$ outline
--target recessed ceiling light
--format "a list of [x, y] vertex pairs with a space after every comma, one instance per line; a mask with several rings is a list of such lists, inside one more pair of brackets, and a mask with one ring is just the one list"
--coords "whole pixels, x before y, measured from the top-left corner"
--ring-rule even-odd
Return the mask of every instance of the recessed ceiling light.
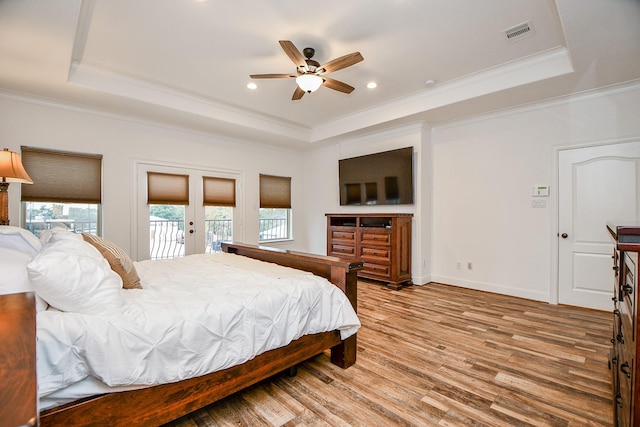
[[251, 82], [247, 84], [247, 88], [251, 90], [253, 90], [257, 89], [257, 84], [252, 82]]
[[372, 81], [367, 84], [367, 88], [372, 89], [376, 88], [377, 87], [377, 83]]

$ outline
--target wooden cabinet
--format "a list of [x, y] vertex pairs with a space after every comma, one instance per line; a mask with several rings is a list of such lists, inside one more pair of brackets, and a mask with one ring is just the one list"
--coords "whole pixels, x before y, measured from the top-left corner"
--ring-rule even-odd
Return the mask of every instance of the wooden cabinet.
[[404, 285], [412, 285], [411, 270], [411, 232], [412, 214], [326, 214], [327, 220], [327, 255], [361, 260], [365, 266], [358, 272], [357, 276], [386, 282], [391, 289], [399, 289]]
[[0, 342], [3, 346], [0, 350], [0, 425], [9, 427], [18, 426], [35, 426], [38, 422], [37, 400], [36, 351], [36, 321], [35, 298], [33, 293], [22, 293], [0, 296]]
[[640, 225], [622, 225], [608, 224], [607, 228], [614, 240], [615, 244], [613, 255], [614, 316], [609, 365], [612, 372], [612, 382], [614, 409], [614, 425], [626, 427], [640, 425], [640, 395], [637, 391], [640, 384], [640, 374], [637, 370], [637, 357], [640, 353], [640, 340], [637, 336], [638, 326], [637, 306], [638, 300], [638, 252], [640, 252]]

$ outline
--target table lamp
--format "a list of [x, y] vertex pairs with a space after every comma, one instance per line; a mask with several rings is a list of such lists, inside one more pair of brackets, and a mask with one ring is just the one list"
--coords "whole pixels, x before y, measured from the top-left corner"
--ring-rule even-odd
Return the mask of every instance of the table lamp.
[[9, 225], [8, 192], [9, 183], [14, 182], [32, 184], [33, 182], [23, 167], [20, 156], [18, 153], [10, 151], [5, 147], [0, 153], [0, 225]]

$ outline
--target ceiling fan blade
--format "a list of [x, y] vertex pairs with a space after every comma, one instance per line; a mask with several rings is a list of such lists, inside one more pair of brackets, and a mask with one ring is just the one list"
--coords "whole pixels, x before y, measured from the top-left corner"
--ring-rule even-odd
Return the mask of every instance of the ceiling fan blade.
[[249, 76], [251, 77], [250, 78], [256, 79], [275, 78], [293, 78], [297, 77], [297, 75], [285, 74], [253, 74]]
[[305, 57], [302, 54], [291, 41], [285, 40], [280, 40], [279, 42], [284, 51], [296, 66], [299, 70], [303, 70], [303, 72], [307, 72], [308, 68]]
[[296, 86], [296, 88], [293, 94], [292, 99], [293, 100], [300, 100], [305, 93], [304, 89], [303, 91], [299, 86]]
[[364, 60], [363, 56], [358, 52], [354, 52], [350, 54], [348, 54], [330, 61], [318, 68], [317, 73], [319, 74], [332, 72], [348, 67]]
[[331, 89], [341, 92], [349, 94], [355, 90], [355, 88], [347, 84], [340, 81], [323, 76], [323, 85]]

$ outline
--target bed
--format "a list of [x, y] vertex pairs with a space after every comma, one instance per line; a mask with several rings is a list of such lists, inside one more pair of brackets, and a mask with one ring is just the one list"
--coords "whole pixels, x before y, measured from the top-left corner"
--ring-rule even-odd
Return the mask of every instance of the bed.
[[[98, 394], [89, 396], [72, 396], [71, 402], [58, 401], [40, 412], [40, 425], [159, 425], [180, 417], [275, 374], [292, 369], [299, 363], [330, 348], [333, 364], [346, 368], [356, 362], [356, 332], [360, 324], [355, 315], [357, 272], [362, 264], [335, 258], [240, 244], [223, 243], [223, 253], [216, 257], [204, 256], [184, 257], [190, 274], [164, 266], [165, 261], [147, 261], [132, 264], [140, 282], [139, 288], [121, 289], [127, 314], [112, 315], [109, 296], [101, 293], [117, 269], [107, 255], [101, 254], [106, 274], [91, 281], [101, 283], [99, 288], [90, 288], [91, 295], [74, 300], [59, 289], [47, 289], [52, 277], [40, 277], [41, 271], [56, 270], [71, 258], [81, 271], [83, 265], [74, 256], [74, 247], [80, 245], [76, 236], [60, 233], [37, 242], [20, 231], [0, 227], [0, 251], [6, 261], [8, 251], [33, 252], [24, 257], [27, 264], [27, 281], [36, 293], [38, 316], [38, 376], [41, 407], [50, 405], [42, 395], [57, 395], [48, 378], [69, 380], [59, 390], [75, 388], [77, 371], [88, 371], [88, 382], [99, 383]], [[63, 323], [75, 321], [74, 317], [86, 322], [98, 320], [98, 324], [86, 324], [85, 331], [96, 331], [113, 354], [98, 356], [99, 363], [85, 362], [99, 338], [87, 338], [88, 332], [74, 333], [72, 329], [59, 329]], [[220, 263], [216, 268], [240, 275], [239, 282], [220, 282], [214, 290], [206, 288], [203, 277], [218, 275], [202, 274], [203, 264]], [[144, 318], [153, 316], [145, 311], [145, 304], [160, 304], [165, 311], [159, 323], [165, 323], [162, 339], [157, 339]], [[209, 344], [207, 335], [218, 335], [230, 343], [235, 335], [246, 341], [241, 350], [234, 350], [232, 356], [217, 357], [223, 344]], [[226, 323], [226, 309], [234, 305], [234, 300], [243, 307], [252, 299], [259, 304], [229, 323], [244, 325], [238, 334]], [[137, 348], [143, 344], [138, 341], [152, 341], [152, 349], [138, 360], [136, 354], [124, 354], [125, 347]], [[55, 369], [74, 357], [80, 357], [88, 367], [65, 369], [63, 376]], [[309, 297], [310, 282], [319, 282], [330, 296]], [[281, 306], [278, 298], [266, 293], [272, 286], [294, 300]], [[178, 308], [176, 314], [160, 299], [154, 299], [153, 292], [166, 293]], [[11, 232], [28, 241], [26, 247], [10, 248]], [[47, 352], [66, 341], [70, 349], [52, 358]], [[213, 325], [221, 324], [223, 333], [207, 325], [202, 315], [214, 313]], [[109, 328], [124, 322], [128, 335], [113, 335]], [[116, 273], [120, 286], [127, 283], [128, 270]], [[260, 314], [263, 306], [276, 306], [276, 315]], [[56, 284], [80, 273], [72, 272], [53, 279]], [[180, 304], [199, 294], [201, 311], [196, 303]], [[160, 374], [150, 373], [147, 365], [163, 366]], [[57, 255], [47, 259], [48, 249], [60, 245]], [[295, 291], [283, 291], [285, 281], [293, 281]], [[223, 300], [221, 295], [235, 295], [218, 306], [209, 301]], [[170, 282], [184, 280], [183, 288], [171, 288]], [[253, 318], [267, 318], [267, 333], [261, 330], [263, 322]], [[289, 323], [304, 325], [301, 330], [292, 331]], [[259, 298], [248, 295], [252, 288], [258, 288]], [[180, 319], [179, 326], [171, 327], [174, 316]], [[181, 342], [192, 334], [196, 341]], [[116, 256], [115, 264], [122, 268], [122, 260]], [[205, 336], [195, 334], [198, 329], [204, 330]], [[102, 251], [97, 245], [93, 258]], [[290, 321], [299, 314], [303, 320]], [[64, 307], [71, 300], [72, 308]], [[25, 278], [13, 277], [14, 282]], [[328, 301], [328, 312], [323, 306]]]

